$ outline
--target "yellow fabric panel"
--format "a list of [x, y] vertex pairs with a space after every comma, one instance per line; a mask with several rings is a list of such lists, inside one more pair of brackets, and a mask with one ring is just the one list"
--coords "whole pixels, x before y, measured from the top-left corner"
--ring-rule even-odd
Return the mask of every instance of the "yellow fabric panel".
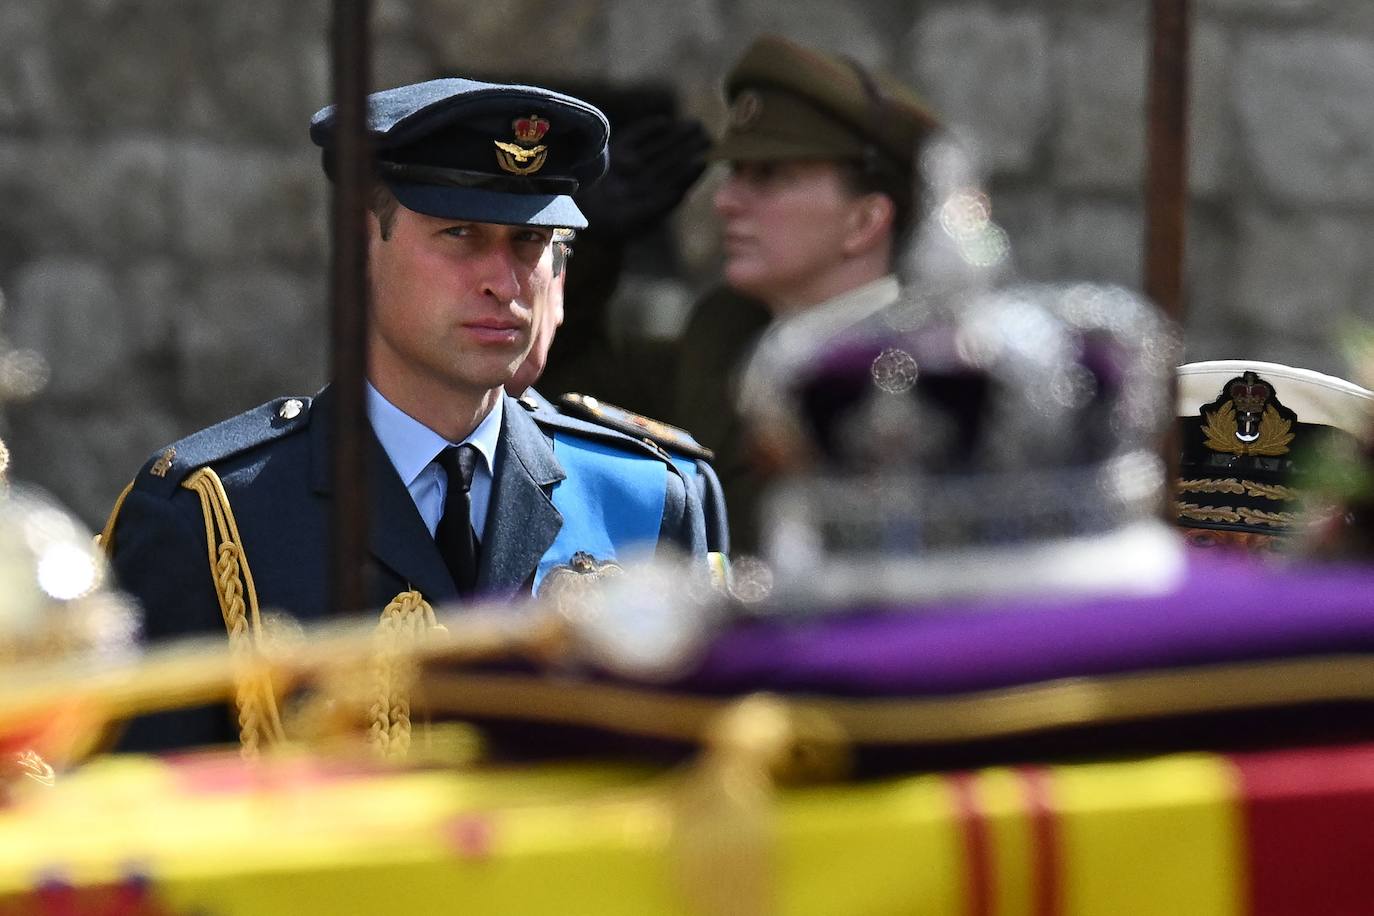
[[56, 790], [28, 793], [18, 817], [0, 812], [0, 895], [30, 888], [38, 875], [53, 874], [79, 885], [118, 883], [133, 870], [151, 874], [160, 898], [180, 910], [210, 912], [220, 916], [321, 913], [451, 913], [457, 901], [470, 912], [497, 913], [517, 899], [524, 912], [594, 913], [608, 916], [681, 913], [664, 852], [669, 815], [664, 791], [643, 789], [647, 769], [627, 767], [558, 767], [467, 775], [437, 772], [298, 781], [263, 765], [261, 784], [192, 792], [169, 768], [146, 758], [108, 758], [59, 780]]
[[[174, 769], [150, 759], [107, 758], [60, 777], [55, 788], [24, 788], [0, 814], [0, 898], [27, 891], [38, 876], [53, 874], [81, 885], [118, 883], [132, 868], [149, 875], [172, 912], [204, 911], [219, 916], [305, 916], [312, 913], [550, 913], [607, 916], [714, 916], [731, 910], [690, 910], [704, 896], [679, 883], [688, 872], [728, 888], [728, 880], [762, 875], [773, 902], [765, 916], [899, 915], [966, 916], [967, 845], [954, 782], [946, 775], [919, 775], [876, 782], [787, 790], [729, 809], [730, 793], [683, 795], [689, 780], [644, 767], [552, 766], [476, 773], [408, 772], [364, 777], [305, 762], [269, 761], [252, 770], [231, 759], [222, 770]], [[1237, 777], [1220, 756], [1181, 756], [1054, 768], [1048, 791], [1056, 810], [1065, 916], [1237, 916], [1241, 913], [1240, 832]], [[996, 768], [976, 775], [973, 785], [998, 891], [992, 907], [997, 916], [1031, 916], [1036, 856], [1023, 774]], [[683, 825], [709, 828], [694, 836], [726, 841], [713, 848], [728, 855], [687, 860], [676, 840]], [[759, 828], [763, 845], [730, 845], [737, 827]]]
[[788, 792], [781, 814], [782, 847], [779, 853], [780, 913], [784, 916], [861, 916], [961, 916], [964, 912], [964, 851], [952, 793], [943, 777], [921, 776], [880, 783]]
[[1050, 792], [1059, 815], [1059, 835], [1063, 847], [1065, 916], [1239, 916], [1242, 912], [1243, 856], [1239, 779], [1229, 763], [1220, 756], [1194, 754], [1127, 762], [1060, 767], [1053, 770]]
[[974, 787], [975, 797], [987, 828], [995, 890], [992, 913], [996, 916], [1033, 916], [1035, 876], [1034, 867], [1036, 853], [1031, 819], [1027, 811], [1025, 782], [1016, 771], [999, 768], [979, 772]]
[[163, 899], [179, 908], [233, 916], [310, 913], [402, 914], [420, 916], [462, 913], [551, 913], [592, 916], [692, 916], [684, 908], [664, 855], [662, 806], [645, 800], [620, 805], [533, 807], [499, 811], [482, 818], [491, 846], [486, 854], [463, 856], [439, 843], [379, 843], [376, 836], [364, 855], [303, 857], [279, 850], [282, 862], [250, 871], [207, 875], [203, 869], [192, 879], [163, 878], [158, 882]]

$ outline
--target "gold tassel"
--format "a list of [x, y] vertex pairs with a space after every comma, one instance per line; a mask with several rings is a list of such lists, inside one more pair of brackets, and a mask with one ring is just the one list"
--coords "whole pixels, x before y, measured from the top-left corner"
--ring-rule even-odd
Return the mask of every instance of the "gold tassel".
[[775, 891], [775, 801], [777, 784], [837, 778], [848, 770], [847, 742], [840, 728], [827, 718], [767, 694], [755, 694], [733, 704], [708, 727], [703, 754], [677, 790], [670, 851], [678, 880], [694, 912], [706, 916], [766, 916], [777, 911]]
[[410, 590], [397, 595], [382, 612], [376, 631], [377, 651], [373, 665], [373, 677], [377, 692], [369, 710], [368, 742], [381, 757], [394, 760], [404, 759], [409, 752], [412, 734], [411, 693], [417, 678], [416, 666], [411, 650], [432, 630], [441, 628], [432, 607], [418, 591]]

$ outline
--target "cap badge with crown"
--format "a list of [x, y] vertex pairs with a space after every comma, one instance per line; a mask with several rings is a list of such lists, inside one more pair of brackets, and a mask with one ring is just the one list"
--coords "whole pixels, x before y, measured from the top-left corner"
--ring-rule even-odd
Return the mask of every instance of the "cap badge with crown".
[[538, 143], [548, 132], [551, 125], [547, 119], [532, 114], [527, 117], [517, 118], [511, 123], [516, 143], [494, 140], [498, 163], [503, 170], [518, 175], [536, 174], [544, 165], [547, 157], [547, 146]]
[[1291, 430], [1291, 421], [1283, 416], [1276, 406], [1273, 388], [1250, 370], [1226, 388], [1228, 398], [1213, 410], [1203, 409], [1205, 446], [1212, 451], [1240, 455], [1278, 456], [1287, 453], [1295, 434]]

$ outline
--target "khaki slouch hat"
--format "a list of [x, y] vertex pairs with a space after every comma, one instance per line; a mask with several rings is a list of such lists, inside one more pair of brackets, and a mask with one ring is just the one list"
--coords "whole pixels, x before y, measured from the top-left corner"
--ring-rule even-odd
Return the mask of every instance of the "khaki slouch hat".
[[724, 88], [731, 111], [725, 132], [710, 154], [714, 159], [740, 161], [803, 159], [867, 160], [879, 157], [909, 173], [920, 141], [940, 127], [937, 117], [914, 91], [894, 78], [867, 70], [858, 63], [811, 49], [772, 34], [757, 38], [727, 75]]

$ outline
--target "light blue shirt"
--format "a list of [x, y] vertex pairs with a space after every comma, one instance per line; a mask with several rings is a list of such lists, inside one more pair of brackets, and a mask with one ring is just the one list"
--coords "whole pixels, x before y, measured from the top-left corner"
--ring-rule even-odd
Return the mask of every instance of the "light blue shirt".
[[375, 433], [410, 494], [432, 536], [442, 515], [448, 484], [447, 475], [435, 461], [440, 452], [451, 445], [472, 444], [483, 459], [475, 465], [470, 491], [471, 521], [478, 540], [483, 538], [494, 473], [496, 449], [502, 421], [504, 397], [498, 397], [492, 410], [461, 443], [452, 443], [389, 402], [368, 382], [366, 388], [367, 412]]

